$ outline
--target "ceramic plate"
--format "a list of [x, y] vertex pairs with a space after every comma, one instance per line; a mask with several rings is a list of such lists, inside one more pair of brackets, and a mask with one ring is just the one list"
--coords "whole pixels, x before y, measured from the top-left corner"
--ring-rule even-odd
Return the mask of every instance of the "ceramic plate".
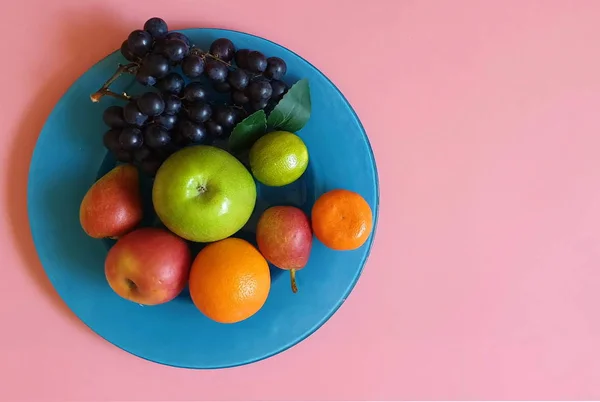
[[[115, 52], [95, 65], [73, 84], [52, 111], [38, 139], [30, 167], [28, 186], [28, 212], [35, 245], [45, 271], [62, 299], [83, 322], [104, 339], [128, 352], [151, 361], [173, 366], [202, 369], [230, 367], [250, 363], [276, 354], [300, 342], [324, 324], [342, 304], [358, 280], [370, 250], [373, 236], [360, 249], [344, 252], [330, 250], [315, 240], [308, 265], [297, 274], [299, 293], [291, 293], [288, 273], [271, 267], [272, 288], [264, 307], [251, 318], [236, 324], [218, 324], [203, 316], [192, 303], [187, 290], [172, 302], [152, 307], [138, 305], [120, 298], [109, 287], [104, 275], [104, 262], [110, 243], [86, 236], [79, 224], [79, 206], [84, 195], [97, 178], [114, 166], [115, 162], [102, 145], [102, 135], [107, 129], [102, 120], [102, 111], [111, 104], [123, 104], [118, 100], [106, 97], [99, 103], [92, 103], [89, 98], [124, 60], [119, 52]], [[228, 37], [239, 47], [259, 50], [268, 56], [279, 56], [287, 62], [286, 82], [292, 83], [302, 78], [310, 80], [313, 116], [299, 133], [309, 149], [310, 164], [302, 178], [291, 185], [280, 188], [268, 188], [258, 184], [258, 201], [253, 217], [243, 230], [235, 235], [254, 242], [253, 229], [256, 219], [266, 207], [279, 204], [296, 205], [308, 213], [319, 195], [334, 188], [343, 188], [359, 192], [371, 206], [376, 224], [378, 213], [378, 181], [374, 157], [364, 130], [354, 111], [339, 90], [316, 68], [294, 53], [270, 41], [244, 33], [215, 29], [191, 29], [182, 31], [198, 46], [205, 49], [218, 37]], [[121, 78], [114, 89], [129, 89], [133, 94], [141, 89], [131, 85], [132, 78]], [[152, 183], [143, 183], [147, 196]]]

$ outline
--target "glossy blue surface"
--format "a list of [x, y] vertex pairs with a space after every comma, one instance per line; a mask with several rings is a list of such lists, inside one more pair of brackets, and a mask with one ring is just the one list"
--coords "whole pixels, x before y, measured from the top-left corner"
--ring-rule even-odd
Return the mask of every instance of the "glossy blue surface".
[[[119, 298], [109, 287], [104, 276], [104, 260], [110, 243], [90, 238], [81, 230], [78, 213], [81, 200], [97, 178], [114, 166], [114, 161], [102, 146], [102, 135], [107, 129], [102, 121], [102, 112], [108, 105], [123, 103], [106, 97], [96, 105], [88, 97], [112, 74], [118, 62], [125, 62], [119, 53], [114, 53], [94, 66], [75, 82], [55, 107], [39, 137], [31, 163], [28, 186], [28, 208], [32, 234], [42, 264], [58, 293], [77, 316], [95, 332], [111, 343], [137, 356], [163, 364], [189, 368], [218, 368], [247, 364], [276, 354], [303, 340], [327, 321], [342, 304], [358, 280], [372, 244], [373, 234], [364, 246], [354, 251], [340, 252], [328, 249], [315, 239], [308, 265], [297, 274], [299, 293], [291, 293], [288, 273], [272, 267], [272, 287], [267, 302], [259, 312], [249, 319], [237, 324], [218, 324], [204, 317], [193, 305], [186, 290], [172, 302], [154, 307], [141, 306]], [[288, 62], [287, 82], [293, 82], [306, 77], [310, 82], [313, 112], [309, 123], [298, 133], [306, 143], [310, 156], [309, 168], [298, 182], [282, 188], [258, 187], [259, 198], [253, 217], [238, 236], [254, 242], [253, 232], [257, 217], [267, 206], [284, 204], [299, 206], [309, 213], [315, 199], [322, 193], [335, 188], [343, 188], [359, 192], [372, 207], [376, 224], [378, 213], [378, 182], [374, 158], [363, 127], [347, 101], [331, 82], [313, 66], [287, 49], [261, 38], [242, 33], [216, 29], [183, 30], [195, 44], [206, 49], [215, 38], [228, 37], [240, 48], [258, 49], [269, 56], [279, 56]], [[114, 88], [139, 93], [129, 78], [122, 78]], [[147, 203], [146, 223], [152, 224], [155, 219]], [[144, 182], [144, 190], [148, 197], [151, 181]]]

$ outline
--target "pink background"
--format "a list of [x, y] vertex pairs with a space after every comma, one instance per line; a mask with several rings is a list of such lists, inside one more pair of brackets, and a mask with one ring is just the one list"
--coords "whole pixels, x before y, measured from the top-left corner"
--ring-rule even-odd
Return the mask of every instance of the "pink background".
[[[2, 134], [0, 200], [2, 204], [0, 298], [0, 400], [30, 399], [109, 400], [204, 399], [347, 399], [600, 398], [600, 23], [600, 1], [376, 1], [227, 1], [21, 0], [0, 4], [0, 53]], [[28, 163], [43, 122], [60, 96], [79, 75], [119, 45], [127, 33], [155, 14], [163, 17], [175, 28], [202, 26], [233, 28], [266, 37], [298, 52], [328, 75], [348, 97], [365, 125], [376, 155], [381, 179], [381, 216], [373, 253], [359, 283], [340, 311], [316, 334], [285, 353], [250, 366], [213, 372], [189, 371], [152, 364], [125, 353], [96, 336], [70, 312], [51, 287], [38, 260], [30, 236], [25, 205]]]

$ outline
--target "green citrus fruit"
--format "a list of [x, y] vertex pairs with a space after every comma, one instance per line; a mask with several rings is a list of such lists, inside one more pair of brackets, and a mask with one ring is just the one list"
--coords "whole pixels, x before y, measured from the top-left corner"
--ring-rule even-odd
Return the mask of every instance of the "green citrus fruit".
[[291, 183], [297, 180], [305, 171], [308, 165], [309, 158], [306, 146], [302, 140], [296, 135], [290, 132], [282, 131], [277, 131], [266, 134], [257, 141], [255, 143], [250, 150], [249, 158], [251, 171], [258, 181], [268, 186], [283, 186]]

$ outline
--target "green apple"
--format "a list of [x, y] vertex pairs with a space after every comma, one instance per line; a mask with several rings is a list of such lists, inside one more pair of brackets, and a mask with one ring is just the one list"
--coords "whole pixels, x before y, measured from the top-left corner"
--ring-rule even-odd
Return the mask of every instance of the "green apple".
[[232, 235], [243, 227], [249, 219], [254, 209], [256, 201], [256, 187], [253, 177], [243, 164], [225, 150], [208, 145], [197, 145], [184, 148], [171, 155], [161, 166], [157, 172], [153, 186], [152, 195], [154, 208], [159, 218], [170, 231], [185, 239], [201, 243], [217, 241]]

